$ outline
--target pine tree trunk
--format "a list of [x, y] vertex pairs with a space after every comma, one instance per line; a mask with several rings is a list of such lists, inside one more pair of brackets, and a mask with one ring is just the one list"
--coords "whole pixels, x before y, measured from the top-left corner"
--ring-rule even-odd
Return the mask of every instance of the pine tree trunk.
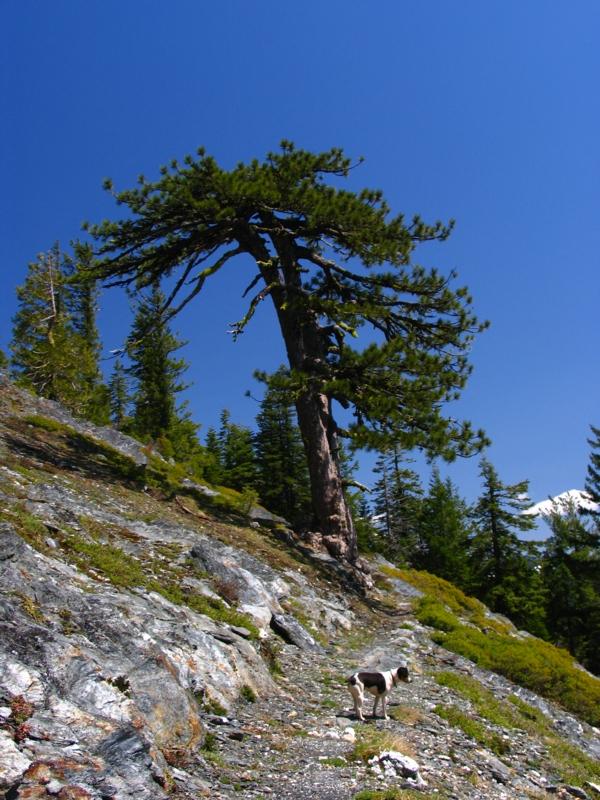
[[353, 521], [344, 495], [339, 463], [337, 438], [330, 408], [330, 400], [323, 394], [313, 394], [307, 393], [298, 399], [296, 406], [299, 424], [306, 451], [310, 478], [312, 503], [316, 526], [323, 535], [325, 544], [333, 556], [353, 561], [358, 557], [356, 537]]
[[[345, 498], [339, 461], [336, 427], [331, 411], [331, 400], [317, 389], [309, 389], [295, 401], [298, 421], [306, 453], [310, 480], [314, 525], [323, 536], [324, 543], [331, 555], [339, 559], [356, 560], [358, 556], [356, 533], [350, 511]], [[301, 283], [301, 272], [293, 251], [293, 244], [283, 236], [273, 236], [272, 241], [279, 258], [273, 259], [259, 236], [244, 241], [256, 261], [266, 285], [271, 287], [270, 295], [276, 311], [286, 348], [290, 367], [299, 371], [314, 372], [314, 367], [326, 360], [328, 340], [314, 312], [307, 309], [307, 305], [297, 300], [305, 291]]]

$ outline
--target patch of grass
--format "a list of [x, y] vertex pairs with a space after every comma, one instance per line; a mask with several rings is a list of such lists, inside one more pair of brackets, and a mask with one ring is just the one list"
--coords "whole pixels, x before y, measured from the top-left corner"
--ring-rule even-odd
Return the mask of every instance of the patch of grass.
[[63, 608], [58, 610], [58, 616], [60, 621], [62, 632], [66, 637], [79, 632], [79, 628], [73, 620], [71, 611], [67, 608]]
[[346, 759], [342, 757], [327, 757], [319, 761], [320, 764], [327, 767], [344, 767], [348, 765], [348, 763]]
[[600, 763], [583, 752], [577, 747], [557, 737], [552, 737], [546, 741], [549, 754], [553, 764], [559, 771], [561, 780], [567, 783], [582, 786], [587, 781], [598, 781], [600, 777]]
[[38, 518], [29, 512], [18, 502], [10, 508], [4, 508], [0, 509], [0, 522], [7, 522], [11, 524], [22, 538], [35, 549], [42, 552], [47, 552], [50, 548], [46, 545], [45, 540], [48, 535], [48, 529]]
[[259, 636], [258, 628], [247, 615], [226, 606], [222, 600], [184, 591], [175, 584], [166, 585], [154, 580], [148, 580], [145, 585], [149, 590], [157, 592], [174, 604], [186, 606], [198, 613], [207, 616], [212, 619], [233, 626], [246, 628], [249, 632], [251, 639], [258, 640]]
[[414, 706], [402, 705], [397, 705], [388, 709], [388, 714], [397, 721], [409, 726], [413, 726], [424, 719], [425, 716], [423, 712]]
[[452, 672], [441, 672], [435, 675], [435, 679], [438, 684], [452, 689], [467, 698], [480, 716], [492, 723], [510, 729], [521, 727], [519, 717], [514, 706], [512, 707], [507, 703], [497, 699], [492, 692], [484, 688], [479, 681], [471, 677]]
[[15, 596], [19, 598], [21, 602], [21, 606], [24, 612], [39, 624], [46, 624], [47, 621], [39, 605], [35, 599], [24, 593], [18, 592], [14, 592]]
[[387, 750], [394, 750], [410, 756], [414, 758], [414, 752], [411, 746], [404, 740], [400, 737], [389, 732], [371, 728], [372, 729], [360, 729], [357, 733], [357, 738], [353, 748], [350, 754], [351, 759], [366, 762], [372, 757], [377, 755]]
[[[407, 789], [388, 788], [384, 790], [363, 790], [354, 795], [353, 800], [422, 800], [423, 797], [427, 797], [432, 795], [425, 795], [419, 791]], [[435, 797], [440, 798], [441, 794], [436, 794]]]
[[484, 611], [485, 607], [480, 601], [468, 596], [454, 585], [444, 579], [427, 572], [410, 569], [400, 569], [384, 566], [380, 570], [389, 576], [402, 579], [449, 607], [454, 613], [461, 614], [466, 612], [473, 613]]
[[88, 573], [95, 571], [99, 572], [109, 579], [112, 584], [120, 588], [142, 587], [147, 585], [148, 580], [139, 561], [120, 549], [106, 543], [88, 540], [78, 535], [71, 535], [66, 539], [69, 552], [79, 568]]
[[268, 639], [259, 640], [259, 653], [261, 657], [265, 662], [270, 673], [274, 677], [283, 675], [283, 669], [279, 660], [279, 645], [274, 643]]
[[486, 729], [486, 727], [471, 716], [461, 711], [455, 706], [436, 705], [433, 710], [437, 715], [446, 720], [454, 727], [458, 727], [468, 736], [500, 756], [510, 751], [509, 743], [499, 735]]
[[207, 712], [219, 716], [227, 716], [227, 710], [215, 699], [209, 696], [205, 696], [203, 700], [204, 707]]
[[251, 703], [255, 703], [257, 700], [257, 696], [255, 692], [251, 686], [244, 684], [241, 688], [240, 692], [240, 696], [247, 702]]
[[74, 432], [72, 428], [54, 419], [35, 414], [25, 415], [23, 419], [26, 423], [50, 432]]
[[471, 660], [482, 667], [503, 675], [512, 681], [556, 702], [582, 719], [595, 726], [600, 725], [600, 680], [579, 669], [572, 656], [565, 651], [541, 640], [532, 637], [525, 640], [493, 632], [485, 633], [466, 625], [460, 625], [453, 630], [445, 633], [439, 632], [431, 636], [438, 644]]

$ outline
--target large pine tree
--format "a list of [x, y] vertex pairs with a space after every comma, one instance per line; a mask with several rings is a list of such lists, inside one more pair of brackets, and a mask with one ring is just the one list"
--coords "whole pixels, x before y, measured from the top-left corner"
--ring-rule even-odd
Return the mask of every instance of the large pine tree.
[[[293, 394], [309, 467], [314, 518], [331, 553], [352, 560], [357, 557], [356, 534], [344, 493], [338, 457], [340, 436], [351, 436], [357, 445], [384, 449], [395, 441], [406, 451], [418, 447], [450, 459], [475, 452], [484, 442], [484, 435], [442, 413], [444, 402], [456, 398], [469, 376], [468, 353], [474, 336], [482, 328], [471, 311], [468, 290], [450, 288], [451, 277], [412, 263], [413, 250], [418, 243], [446, 239], [453, 225], [427, 224], [417, 216], [407, 222], [402, 215], [393, 216], [380, 191], [350, 192], [339, 187], [339, 179], [348, 177], [352, 164], [339, 148], [316, 154], [298, 149], [284, 141], [281, 151], [226, 171], [200, 149], [197, 156], [161, 169], [162, 178], [115, 194], [116, 201], [129, 210], [123, 219], [90, 227], [103, 259], [92, 273], [109, 284], [147, 286], [165, 276], [174, 276], [173, 290], [166, 302], [175, 313], [200, 293], [207, 279], [239, 257], [241, 269], [253, 264], [246, 292], [254, 292], [244, 317], [233, 328], [234, 335], [240, 335], [263, 299], [272, 300], [291, 368], [287, 386]], [[353, 421], [343, 430], [334, 417], [335, 403], [353, 411]], [[362, 350], [352, 344], [366, 330]]]

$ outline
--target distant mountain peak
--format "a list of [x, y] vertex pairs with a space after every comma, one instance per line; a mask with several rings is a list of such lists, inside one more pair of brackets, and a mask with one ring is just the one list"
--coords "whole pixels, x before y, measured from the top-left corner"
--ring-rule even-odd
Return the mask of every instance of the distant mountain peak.
[[570, 489], [558, 495], [539, 502], [522, 512], [527, 515], [532, 515], [548, 516], [554, 513], [563, 514], [567, 514], [572, 507], [579, 511], [589, 511], [596, 512], [600, 511], [600, 505], [592, 501], [591, 497], [584, 491], [577, 489]]

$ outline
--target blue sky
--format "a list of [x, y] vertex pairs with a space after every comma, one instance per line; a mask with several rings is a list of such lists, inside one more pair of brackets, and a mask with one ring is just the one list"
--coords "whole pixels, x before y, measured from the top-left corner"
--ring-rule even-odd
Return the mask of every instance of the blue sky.
[[[132, 185], [139, 173], [155, 178], [159, 165], [203, 146], [225, 166], [263, 155], [285, 137], [315, 151], [341, 145], [350, 156], [365, 156], [366, 162], [351, 174], [351, 188], [382, 188], [394, 212], [419, 213], [427, 220], [456, 218], [457, 227], [449, 241], [416, 253], [416, 261], [459, 271], [458, 284], [470, 286], [478, 316], [493, 323], [472, 348], [474, 372], [464, 396], [450, 411], [485, 428], [494, 443], [487, 454], [507, 483], [529, 478], [534, 500], [584, 485], [590, 423], [600, 425], [598, 368], [600, 224], [600, 91], [599, 5], [596, 1], [554, 2], [504, 0], [445, 2], [306, 0], [302, 3], [129, 0], [4, 0], [0, 5], [2, 212], [0, 216], [0, 347], [7, 350], [15, 305], [14, 288], [24, 280], [27, 262], [58, 240], [65, 245], [80, 234], [80, 223], [118, 214], [100, 183], [109, 175], [118, 189]], [[255, 368], [271, 370], [284, 360], [271, 309], [266, 304], [236, 345], [227, 334], [228, 324], [243, 315], [242, 293], [252, 272], [242, 262], [219, 274], [173, 327], [190, 342], [182, 353], [191, 363], [189, 401], [195, 418], [205, 428], [217, 424], [220, 408], [229, 407], [236, 422], [251, 423], [257, 407], [244, 396]], [[130, 321], [127, 302], [113, 289], [103, 293], [100, 326], [107, 351], [121, 345]], [[480, 491], [476, 459], [443, 467], [470, 500]], [[368, 481], [369, 458], [364, 458], [361, 476]]]

